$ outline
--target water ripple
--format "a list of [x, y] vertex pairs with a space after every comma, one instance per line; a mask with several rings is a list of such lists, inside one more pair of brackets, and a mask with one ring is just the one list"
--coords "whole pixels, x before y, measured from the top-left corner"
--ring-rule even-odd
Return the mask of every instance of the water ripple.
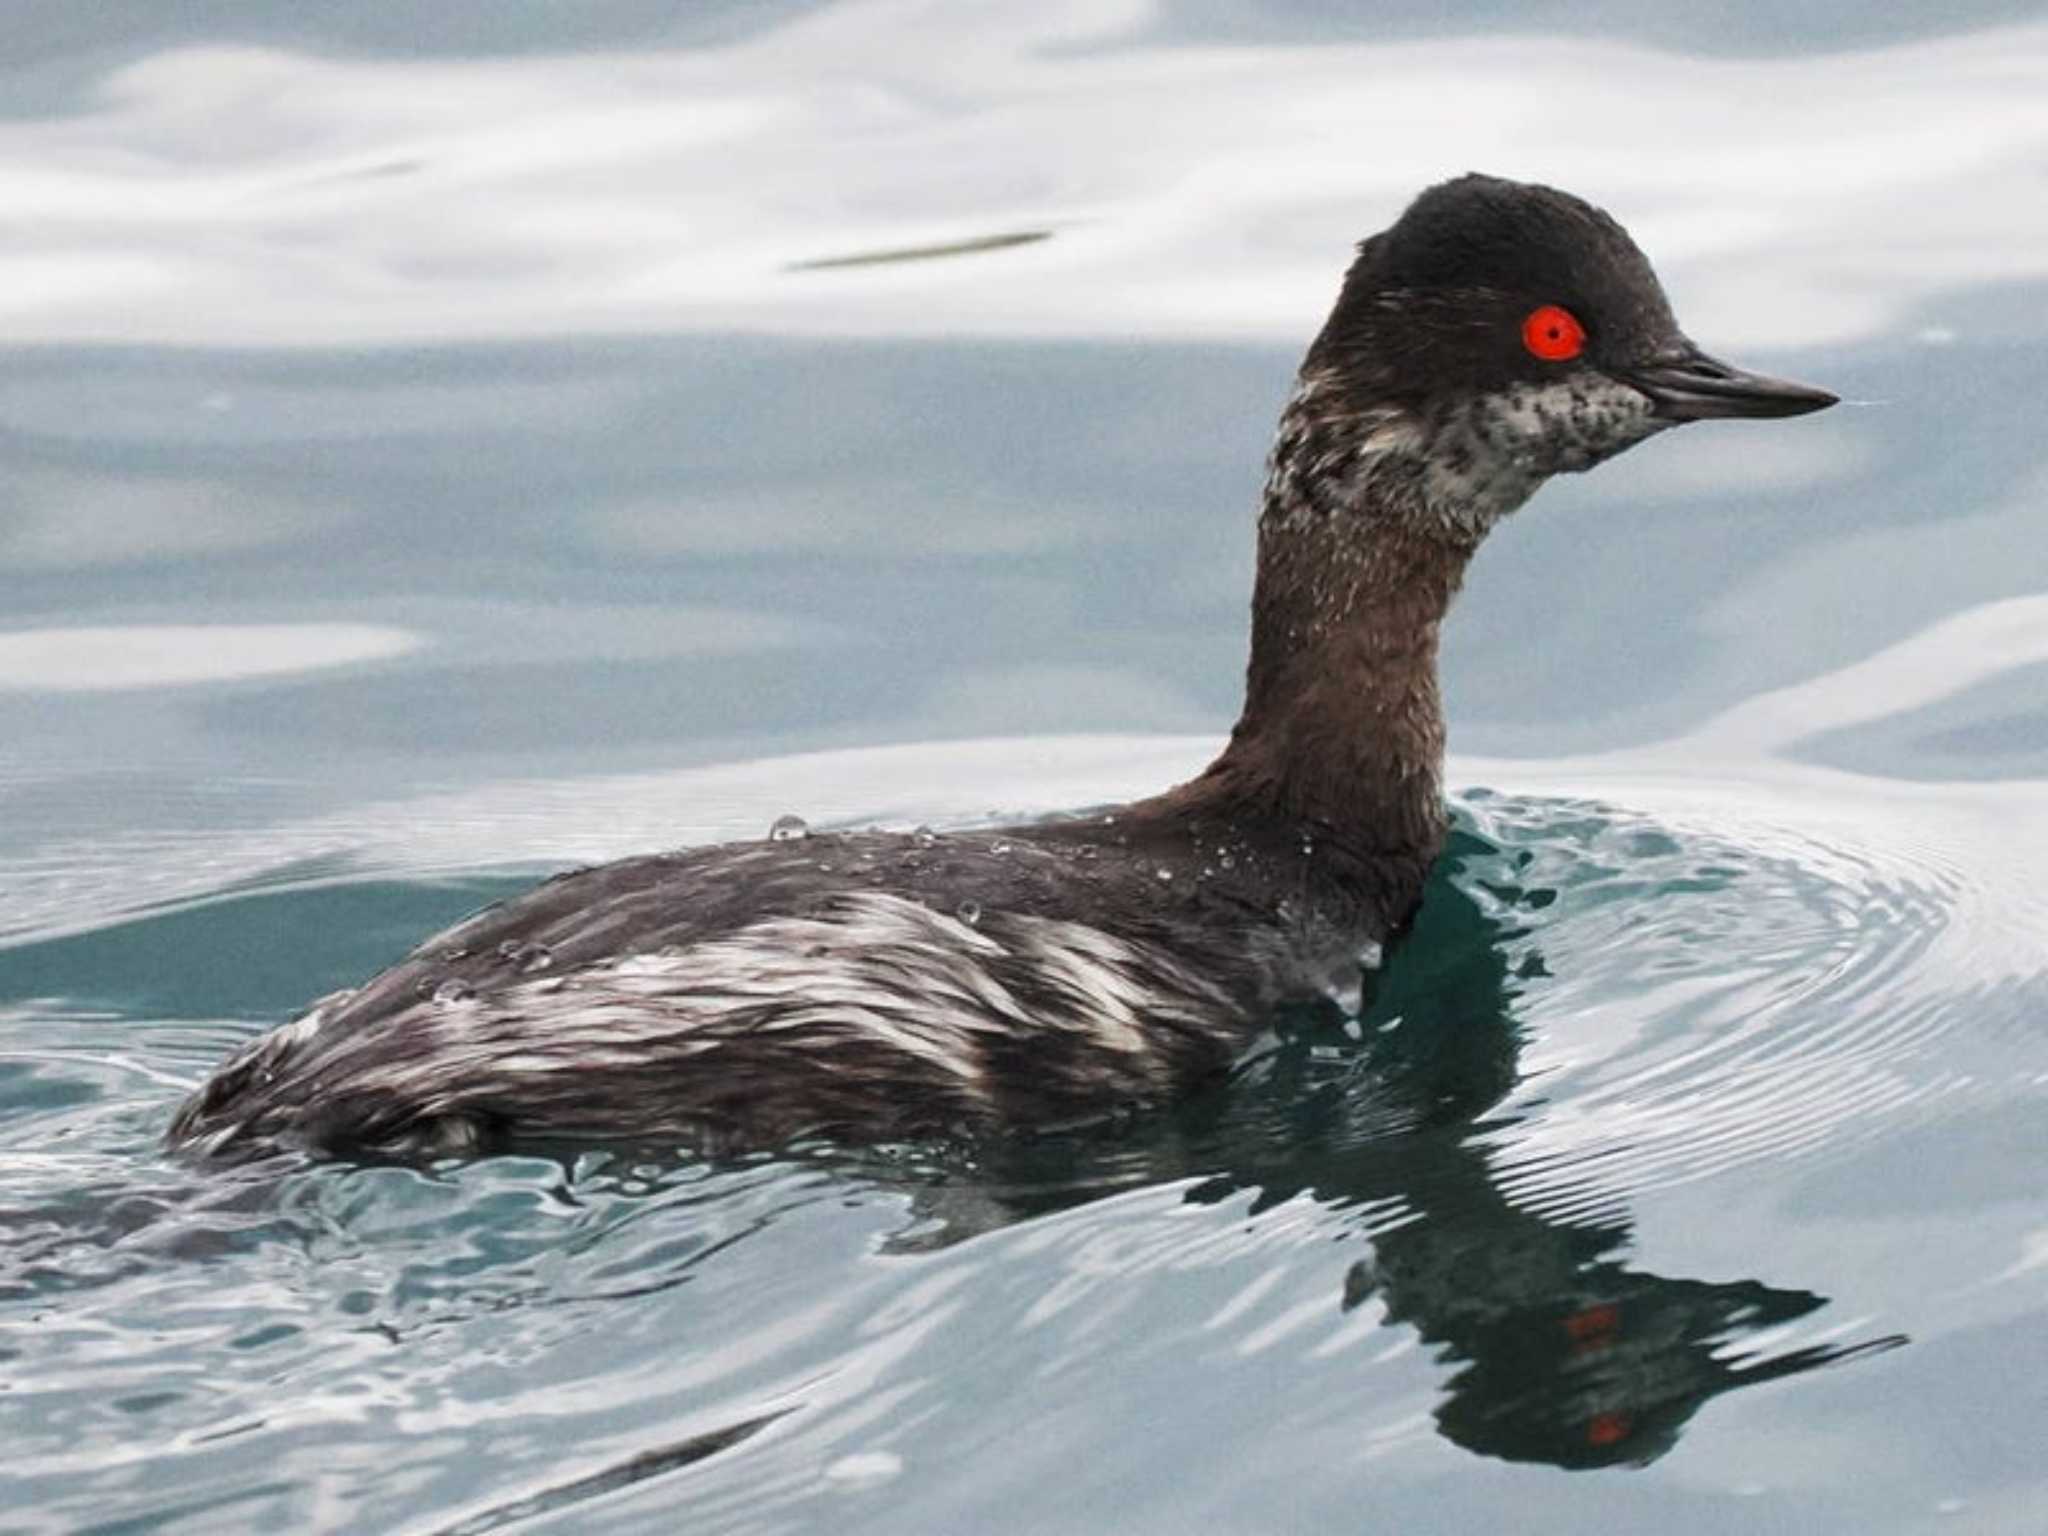
[[1930, 959], [1973, 898], [1971, 878], [1935, 845], [1851, 848], [1766, 825], [1744, 837], [1740, 819], [1725, 818], [1710, 832], [1587, 801], [1483, 799], [1471, 802], [1477, 828], [1513, 857], [1521, 887], [1510, 898], [1525, 907], [1542, 892], [1543, 910], [1522, 916], [1548, 975], [1529, 986], [1521, 1014], [1530, 1034], [1513, 1124], [1497, 1134], [1503, 1182], [1532, 1201], [1564, 1173], [1595, 1165], [1604, 1184], [1633, 1191], [1714, 1175], [1759, 1159], [1840, 1154], [1898, 1119], [1968, 1090], [1968, 1077], [1949, 1065], [1944, 1041], [1978, 1014], [1966, 995], [1930, 982]]

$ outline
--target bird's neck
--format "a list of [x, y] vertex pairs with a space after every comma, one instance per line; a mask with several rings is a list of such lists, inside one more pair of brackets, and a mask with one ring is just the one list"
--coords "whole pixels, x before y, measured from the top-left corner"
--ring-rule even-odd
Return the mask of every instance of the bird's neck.
[[1250, 656], [1244, 710], [1220, 759], [1180, 793], [1202, 814], [1278, 818], [1366, 863], [1426, 867], [1440, 849], [1446, 825], [1442, 796], [1444, 729], [1437, 665], [1440, 626], [1478, 541], [1467, 520], [1451, 515], [1430, 483], [1422, 437], [1412, 420], [1399, 412], [1350, 410], [1306, 376], [1282, 418], [1268, 477], [1260, 528]]

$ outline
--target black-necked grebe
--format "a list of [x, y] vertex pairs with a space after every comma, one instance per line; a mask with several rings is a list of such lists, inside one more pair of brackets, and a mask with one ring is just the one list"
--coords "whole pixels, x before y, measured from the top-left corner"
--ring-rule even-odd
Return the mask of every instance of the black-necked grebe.
[[1704, 355], [1680, 332], [1649, 263], [1613, 218], [1555, 189], [1470, 174], [1423, 192], [1392, 227], [1363, 243], [1282, 414], [1264, 493], [1245, 709], [1220, 757], [1191, 783], [1107, 814], [947, 835], [849, 832], [645, 856], [559, 877], [443, 932], [359, 989], [336, 994], [236, 1053], [176, 1114], [171, 1143], [202, 1153], [434, 1154], [537, 1141], [656, 1140], [716, 1151], [768, 1146], [806, 1135], [869, 1142], [1067, 1122], [1174, 1095], [1227, 1069], [1273, 1004], [1335, 987], [1409, 917], [1445, 835], [1437, 633], [1467, 564], [1490, 528], [1554, 473], [1584, 470], [1675, 423], [1713, 416], [1796, 416], [1834, 403], [1829, 393], [1736, 370]]

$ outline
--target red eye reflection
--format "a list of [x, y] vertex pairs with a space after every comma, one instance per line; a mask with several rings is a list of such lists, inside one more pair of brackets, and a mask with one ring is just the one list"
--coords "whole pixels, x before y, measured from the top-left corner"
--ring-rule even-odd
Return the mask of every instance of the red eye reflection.
[[1526, 349], [1539, 359], [1555, 362], [1568, 360], [1579, 355], [1585, 344], [1585, 329], [1570, 311], [1558, 305], [1543, 305], [1530, 312], [1523, 322], [1522, 337]]
[[1633, 1428], [1629, 1414], [1618, 1412], [1596, 1413], [1585, 1425], [1585, 1440], [1590, 1447], [1603, 1448], [1615, 1445], [1627, 1438]]

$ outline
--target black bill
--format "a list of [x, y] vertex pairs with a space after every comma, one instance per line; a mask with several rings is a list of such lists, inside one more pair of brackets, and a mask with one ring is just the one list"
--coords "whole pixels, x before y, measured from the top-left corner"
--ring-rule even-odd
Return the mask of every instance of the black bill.
[[1725, 417], [1789, 417], [1823, 409], [1838, 402], [1838, 396], [1820, 389], [1739, 369], [1713, 358], [1688, 344], [1683, 350], [1665, 354], [1639, 367], [1616, 370], [1616, 376], [1652, 399], [1657, 417], [1678, 421]]

